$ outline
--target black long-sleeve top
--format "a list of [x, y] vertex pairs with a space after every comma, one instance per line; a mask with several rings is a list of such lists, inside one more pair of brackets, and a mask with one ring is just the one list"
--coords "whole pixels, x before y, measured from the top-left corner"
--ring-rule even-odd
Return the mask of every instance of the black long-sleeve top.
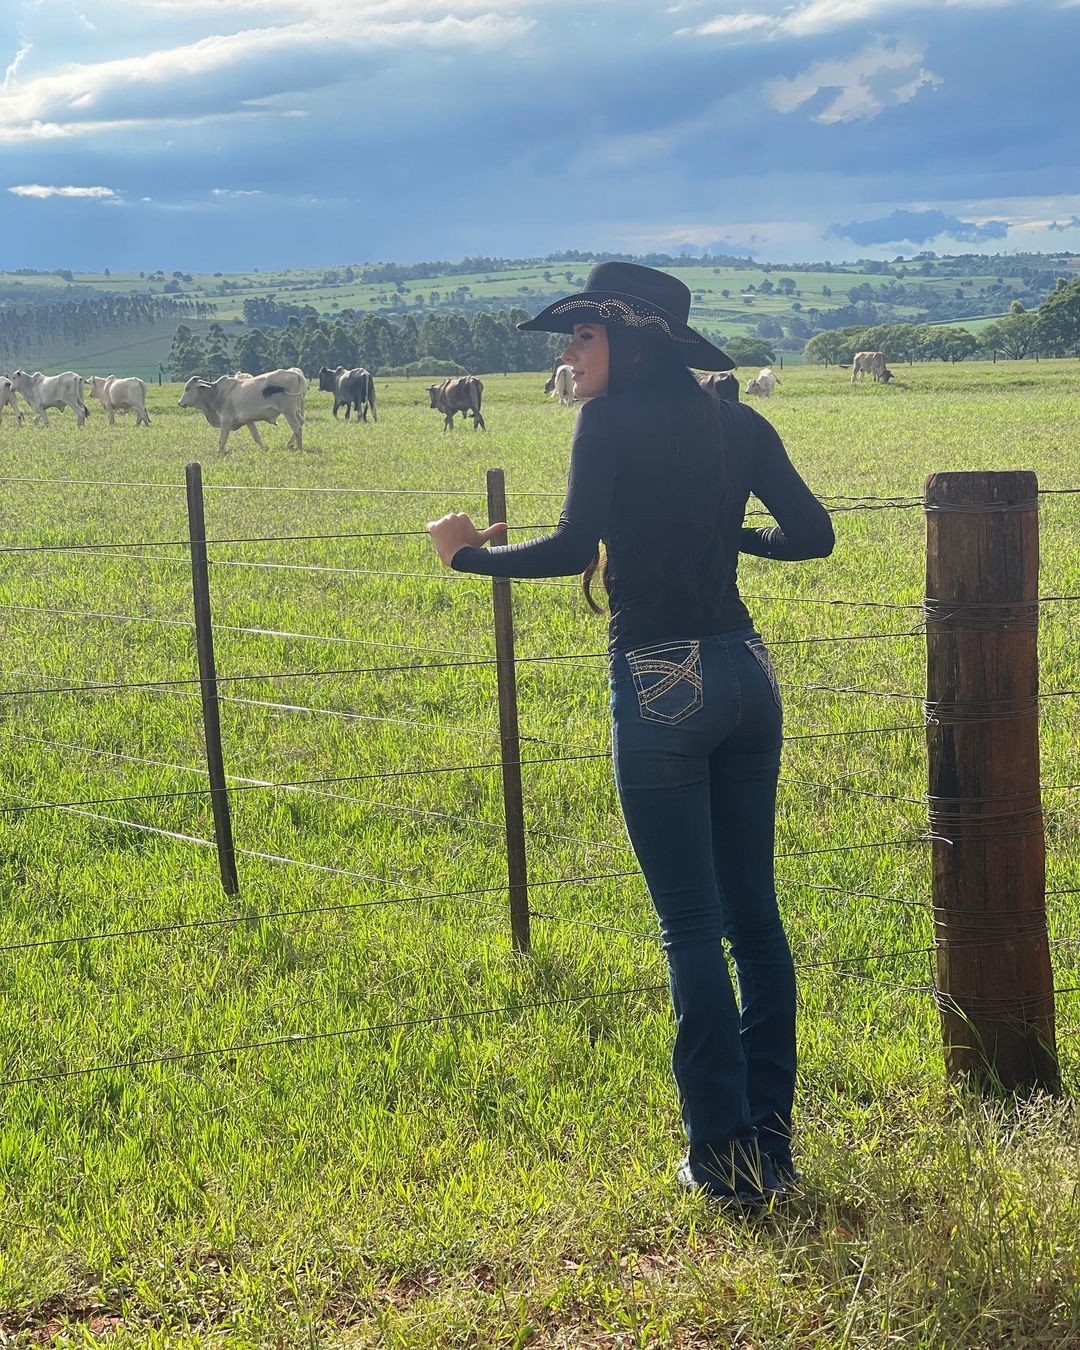
[[[830, 517], [799, 476], [772, 424], [746, 405], [709, 399], [672, 401], [637, 390], [590, 400], [579, 410], [572, 447], [568, 488], [559, 524], [551, 534], [505, 547], [461, 547], [451, 560], [454, 570], [503, 577], [534, 578], [578, 574], [596, 557], [599, 541], [604, 542], [607, 558], [604, 573], [610, 608], [610, 649], [621, 650], [662, 641], [702, 637], [752, 625], [736, 585], [739, 551], [786, 561], [829, 555], [835, 541]], [[767, 507], [777, 525], [759, 529], [743, 527], [746, 504], [751, 492]]]

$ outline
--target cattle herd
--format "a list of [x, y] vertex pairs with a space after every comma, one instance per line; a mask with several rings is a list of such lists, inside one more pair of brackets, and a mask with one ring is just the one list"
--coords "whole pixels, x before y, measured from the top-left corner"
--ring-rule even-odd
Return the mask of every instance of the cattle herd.
[[[186, 382], [178, 406], [198, 410], [219, 433], [219, 450], [224, 451], [231, 432], [245, 426], [260, 449], [267, 449], [255, 424], [284, 418], [292, 432], [287, 448], [302, 449], [308, 380], [298, 367], [253, 374], [242, 371], [210, 381], [194, 376]], [[146, 383], [138, 377], [95, 376], [85, 380], [73, 371], [51, 376], [19, 369], [9, 377], [0, 374], [0, 423], [7, 408], [12, 408], [19, 426], [24, 422], [20, 399], [24, 400], [38, 425], [49, 426], [48, 410], [72, 409], [78, 426], [83, 427], [90, 414], [83, 397], [85, 387], [99, 403], [113, 426], [118, 412], [132, 411], [137, 425], [151, 425], [146, 409]], [[366, 369], [341, 367], [320, 369], [318, 389], [332, 394], [334, 418], [344, 406], [346, 422], [354, 412], [358, 421], [378, 421], [374, 381]], [[451, 376], [427, 387], [431, 408], [443, 414], [445, 431], [453, 430], [455, 414], [472, 420], [474, 430], [487, 430], [481, 410], [483, 383], [473, 375]], [[871, 374], [873, 381], [887, 383], [894, 378], [881, 351], [855, 353], [852, 364], [852, 384]], [[543, 391], [568, 408], [575, 402], [572, 367], [556, 360]], [[698, 381], [705, 391], [719, 400], [739, 400], [739, 384], [733, 373], [699, 374]], [[781, 382], [771, 368], [765, 368], [746, 382], [745, 394], [769, 398]]]

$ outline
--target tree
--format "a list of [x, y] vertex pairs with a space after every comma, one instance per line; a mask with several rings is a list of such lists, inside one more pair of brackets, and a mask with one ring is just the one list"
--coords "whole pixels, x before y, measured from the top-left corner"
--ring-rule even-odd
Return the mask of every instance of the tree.
[[230, 373], [232, 369], [225, 332], [219, 323], [214, 322], [208, 330], [205, 355], [206, 378], [213, 380], [223, 375]]
[[804, 350], [807, 360], [825, 365], [849, 363], [852, 359], [854, 347], [851, 339], [840, 330], [819, 333], [809, 339], [806, 344]]
[[234, 344], [233, 357], [236, 369], [255, 374], [274, 368], [276, 363], [272, 343], [260, 329], [253, 329], [241, 335]]
[[206, 355], [201, 339], [194, 335], [188, 326], [181, 324], [176, 330], [166, 364], [169, 378], [180, 381], [186, 381], [194, 376], [205, 378], [207, 374]]
[[772, 364], [776, 359], [775, 350], [771, 343], [765, 339], [745, 336], [735, 336], [727, 342], [725, 350], [737, 366], [760, 366]]
[[1037, 341], [1040, 349], [1054, 356], [1080, 355], [1080, 277], [1069, 283], [1060, 278], [1055, 290], [1037, 311]]
[[1036, 313], [1024, 310], [1022, 306], [1015, 308], [1020, 302], [1015, 302], [1009, 314], [984, 328], [979, 338], [979, 344], [986, 351], [1001, 353], [1009, 359], [1019, 360], [1024, 358], [1032, 349], [1038, 325], [1038, 317]]

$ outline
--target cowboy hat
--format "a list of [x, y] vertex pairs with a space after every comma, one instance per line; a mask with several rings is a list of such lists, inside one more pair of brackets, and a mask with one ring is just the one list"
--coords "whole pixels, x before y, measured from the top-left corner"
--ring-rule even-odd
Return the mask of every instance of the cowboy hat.
[[520, 330], [571, 333], [575, 324], [592, 322], [618, 325], [639, 331], [668, 344], [688, 367], [709, 371], [726, 371], [735, 368], [735, 362], [711, 342], [687, 325], [692, 293], [680, 279], [659, 270], [627, 262], [610, 261], [596, 264], [590, 272], [582, 292], [554, 302], [533, 318], [517, 325]]

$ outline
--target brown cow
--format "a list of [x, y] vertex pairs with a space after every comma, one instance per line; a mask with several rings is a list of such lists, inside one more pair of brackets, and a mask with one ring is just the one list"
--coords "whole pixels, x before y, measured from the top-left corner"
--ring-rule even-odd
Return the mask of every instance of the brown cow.
[[483, 384], [478, 378], [469, 375], [448, 378], [427, 388], [431, 402], [430, 407], [443, 413], [445, 418], [444, 431], [453, 430], [454, 413], [461, 412], [463, 419], [469, 416], [473, 418], [474, 430], [487, 429], [481, 411]]
[[703, 390], [719, 401], [739, 401], [739, 385], [737, 379], [728, 372], [703, 373], [697, 376], [698, 382]]

